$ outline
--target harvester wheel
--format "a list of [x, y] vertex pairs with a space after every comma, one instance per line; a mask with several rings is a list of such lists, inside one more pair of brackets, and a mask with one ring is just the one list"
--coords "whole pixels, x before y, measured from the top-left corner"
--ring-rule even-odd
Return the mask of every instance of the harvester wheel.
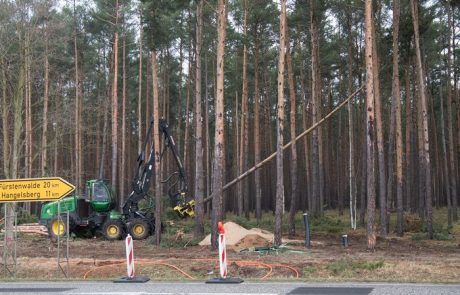
[[136, 240], [140, 240], [144, 239], [148, 237], [150, 233], [150, 226], [148, 222], [146, 220], [142, 219], [134, 219], [128, 223], [128, 231], [132, 237]]
[[48, 224], [48, 233], [51, 238], [55, 238], [55, 239], [59, 237], [61, 238], [65, 236], [67, 234], [68, 228], [66, 224], [66, 216], [63, 216], [59, 217], [54, 217]]
[[119, 220], [113, 220], [109, 219], [104, 223], [103, 228], [102, 227], [104, 237], [109, 240], [118, 240], [122, 238], [124, 234], [124, 228], [123, 223]]

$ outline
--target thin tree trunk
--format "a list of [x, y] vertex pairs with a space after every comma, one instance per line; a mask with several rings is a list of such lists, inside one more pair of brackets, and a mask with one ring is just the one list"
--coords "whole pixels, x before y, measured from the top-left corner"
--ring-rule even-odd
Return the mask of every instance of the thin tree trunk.
[[[260, 162], [261, 156], [261, 149], [260, 126], [260, 100], [259, 77], [259, 50], [258, 27], [255, 23], [254, 32], [254, 38], [255, 42], [254, 51], [254, 159], [255, 163]], [[258, 223], [260, 222], [262, 214], [261, 209], [262, 198], [261, 179], [261, 175], [259, 169], [255, 173], [255, 196], [256, 204], [255, 213]]]
[[[241, 114], [241, 137], [239, 153], [239, 166], [242, 172], [247, 170], [248, 166], [248, 118], [249, 114], [248, 109], [248, 95], [247, 60], [247, 50], [246, 41], [243, 44], [243, 54], [242, 83], [242, 91]], [[239, 205], [238, 212], [240, 216], [244, 210], [246, 218], [249, 218], [249, 198], [247, 182], [248, 181], [244, 180], [239, 183], [239, 193], [238, 191]], [[244, 0], [244, 9], [243, 32], [243, 38], [247, 39], [247, 23], [248, 7], [247, 0]], [[242, 206], [240, 208], [240, 201]]]
[[33, 162], [32, 158], [33, 148], [32, 123], [32, 108], [31, 106], [32, 102], [31, 97], [32, 99], [32, 73], [31, 66], [32, 60], [31, 51], [30, 34], [31, 33], [27, 32], [25, 42], [26, 42], [25, 53], [26, 51], [25, 62], [26, 69], [25, 73], [26, 77], [25, 94], [25, 153], [25, 177], [29, 178], [33, 176], [31, 175]]
[[441, 138], [442, 148], [443, 168], [444, 178], [445, 190], [447, 202], [447, 208], [448, 212], [447, 216], [448, 224], [448, 229], [452, 228], [453, 221], [452, 214], [452, 208], [450, 192], [450, 179], [446, 176], [449, 175], [449, 169], [446, 144], [445, 128], [443, 99], [442, 96], [442, 87], [439, 92], [440, 94], [441, 121]]
[[405, 110], [406, 122], [405, 139], [406, 143], [405, 148], [405, 194], [406, 200], [405, 209], [408, 210], [410, 209], [411, 189], [413, 174], [411, 167], [412, 167], [411, 155], [412, 139], [412, 130], [413, 124], [412, 117], [411, 102], [410, 95], [411, 91], [410, 84], [410, 74], [409, 63], [408, 63], [405, 70]]
[[158, 69], [156, 56], [156, 52], [154, 49], [151, 53], [152, 81], [153, 89], [153, 115], [154, 119], [153, 132], [154, 156], [155, 157], [154, 166], [154, 172], [155, 198], [155, 242], [158, 247], [160, 245], [161, 235], [161, 191], [161, 177], [160, 154], [160, 144], [159, 111], [159, 96], [158, 73]]
[[380, 91], [379, 58], [377, 48], [375, 23], [372, 21], [373, 36], [372, 41], [373, 43], [372, 48], [373, 52], [374, 88], [374, 95], [375, 125], [377, 138], [377, 142], [379, 186], [380, 223], [380, 233], [383, 237], [387, 237], [387, 218], [386, 191], [385, 154], [383, 128], [383, 124], [382, 107]]
[[[141, 152], [143, 142], [142, 141], [142, 69], [143, 63], [142, 65], [143, 51], [143, 38], [142, 15], [142, 9], [139, 9], [140, 28], [139, 31], [139, 59], [138, 82], [138, 154], [142, 153]], [[148, 100], [148, 97], [145, 99]]]
[[123, 36], [122, 61], [122, 69], [123, 73], [122, 88], [122, 117], [121, 140], [121, 156], [120, 179], [120, 190], [118, 196], [119, 200], [119, 204], [124, 204], [125, 189], [126, 177], [126, 143], [127, 139], [126, 132], [126, 110], [127, 106], [126, 95], [126, 83], [127, 79], [126, 74], [127, 76], [126, 65], [126, 35], [125, 32]]
[[117, 175], [118, 153], [118, 36], [118, 30], [117, 32], [118, 23], [119, 5], [117, 0], [115, 9], [116, 17], [114, 38], [113, 51], [113, 72], [112, 95], [112, 107], [111, 114], [112, 114], [111, 133], [112, 154], [111, 161], [112, 169], [111, 178], [112, 184], [116, 189], [117, 185]]
[[2, 87], [2, 100], [1, 104], [2, 114], [2, 129], [3, 141], [2, 146], [3, 150], [3, 172], [6, 179], [10, 179], [10, 163], [11, 165], [10, 156], [10, 152], [9, 121], [10, 105], [8, 100], [7, 93], [7, 82], [5, 62], [2, 57], [0, 60], [0, 64], [2, 79], [1, 83]]
[[81, 132], [81, 126], [80, 121], [81, 117], [80, 102], [81, 99], [80, 94], [80, 86], [78, 58], [77, 35], [77, 24], [76, 15], [75, 0], [73, 4], [74, 22], [74, 56], [75, 78], [75, 176], [76, 192], [77, 194], [81, 193], [82, 188], [82, 184], [81, 173], [80, 168], [83, 168], [77, 163], [80, 163], [82, 155], [81, 150], [81, 142], [80, 138]]
[[224, 57], [226, 32], [227, 14], [226, 10], [227, 0], [218, 0], [217, 13], [217, 20], [218, 38], [217, 49], [216, 90], [215, 113], [216, 118], [215, 121], [214, 160], [214, 164], [212, 176], [212, 193], [213, 207], [211, 221], [211, 246], [213, 250], [216, 250], [218, 245], [217, 241], [218, 235], [217, 228], [218, 222], [222, 220], [223, 214], [222, 206], [223, 202], [223, 182], [224, 156], [223, 152], [224, 148]]
[[[395, 128], [396, 138], [396, 196], [397, 212], [396, 231], [399, 237], [403, 235], [403, 169], [402, 156], [403, 152], [402, 139], [401, 106], [400, 84], [399, 75], [399, 45], [398, 47], [399, 34], [400, 1], [398, 0], [393, 0], [393, 80], [392, 91], [395, 108], [394, 107], [396, 124]], [[393, 172], [390, 170], [389, 174]]]
[[421, 106], [423, 133], [423, 150], [421, 151], [423, 154], [423, 165], [424, 171], [422, 170], [424, 174], [426, 197], [425, 203], [427, 218], [427, 226], [430, 239], [433, 239], [433, 227], [432, 204], [432, 199], [431, 166], [429, 150], [429, 138], [428, 115], [426, 92], [425, 76], [423, 70], [420, 43], [418, 16], [418, 0], [410, 0], [415, 38], [415, 45], [417, 69], [417, 74], [420, 88], [419, 90], [421, 102]]
[[366, 98], [367, 146], [367, 227], [367, 249], [374, 251], [376, 243], [375, 222], [375, 199], [376, 195], [375, 184], [375, 171], [374, 148], [374, 124], [375, 120], [374, 103], [374, 72], [373, 65], [374, 53], [373, 46], [375, 37], [372, 27], [372, 0], [365, 0], [365, 41], [366, 49], [365, 47], [366, 73]]
[[[189, 153], [188, 148], [188, 141], [190, 129], [189, 127], [190, 123], [189, 124], [190, 117], [189, 119], [190, 106], [191, 84], [191, 75], [189, 74], [187, 78], [186, 98], [185, 119], [184, 141], [183, 144], [183, 154], [184, 164], [187, 168], [189, 162], [188, 161], [189, 156], [188, 153]], [[191, 68], [192, 60], [191, 62], [192, 57], [192, 53], [190, 52], [189, 53], [189, 61], [188, 72], [191, 73], [191, 72], [192, 66]], [[190, 51], [192, 46], [189, 46]], [[186, 176], [189, 178], [189, 175]]]
[[109, 123], [108, 112], [109, 114], [109, 103], [107, 102], [108, 98], [104, 99], [104, 116], [103, 120], [102, 139], [101, 154], [100, 158], [99, 169], [98, 178], [100, 179], [104, 179], [104, 171], [106, 154], [107, 146], [107, 142]]
[[204, 180], [203, 157], [203, 131], [202, 104], [201, 79], [202, 75], [201, 70], [201, 52], [203, 40], [202, 29], [203, 31], [203, 8], [204, 4], [203, 0], [200, 0], [197, 4], [197, 15], [196, 38], [196, 57], [195, 92], [195, 155], [195, 186], [194, 195], [196, 200], [195, 213], [195, 225], [194, 234], [197, 239], [204, 234], [204, 210], [202, 202], [204, 191]]
[[[27, 64], [26, 50], [21, 47], [21, 61], [16, 88], [14, 92], [13, 101], [13, 144], [11, 147], [11, 155], [12, 159], [10, 169], [10, 177], [14, 179], [18, 178], [18, 172], [19, 162], [21, 133], [23, 125], [23, 107], [24, 97], [25, 75]], [[6, 204], [4, 223], [5, 229], [5, 241], [14, 241], [14, 236], [13, 229], [15, 222], [16, 206], [16, 202]], [[6, 262], [8, 252], [4, 251], [4, 259]], [[3, 248], [10, 246], [11, 248], [11, 245], [6, 244]]]
[[[211, 173], [210, 160], [210, 143], [209, 120], [209, 103], [208, 86], [207, 88], [208, 82], [208, 60], [205, 52], [205, 126], [206, 140], [205, 144], [206, 156], [206, 196], [209, 196], [210, 192], [210, 177]], [[207, 202], [206, 215], [209, 215], [210, 210], [211, 202]]]
[[452, 88], [453, 84], [452, 77], [452, 38], [453, 34], [452, 15], [452, 7], [450, 3], [447, 3], [448, 9], [448, 55], [447, 59], [448, 63], [447, 76], [448, 74], [447, 89], [447, 124], [449, 148], [449, 177], [446, 175], [450, 180], [450, 197], [452, 201], [452, 212], [453, 221], [458, 221], [457, 206], [457, 177], [456, 173], [457, 169], [456, 164], [454, 153], [454, 146], [455, 146], [453, 134], [453, 120], [452, 93]]
[[176, 125], [177, 126], [176, 131], [176, 135], [178, 139], [177, 142], [177, 148], [180, 152], [181, 148], [181, 141], [182, 137], [181, 134], [183, 117], [182, 114], [182, 95], [183, 85], [182, 87], [183, 79], [183, 74], [182, 70], [183, 66], [183, 39], [181, 36], [179, 43], [179, 69], [178, 78], [179, 82], [178, 89], [178, 111], [177, 111], [179, 119]]
[[48, 112], [49, 90], [49, 72], [48, 49], [48, 25], [46, 20], [44, 27], [45, 47], [44, 80], [44, 86], [43, 109], [42, 135], [41, 146], [41, 176], [43, 177], [47, 175], [47, 156], [48, 144], [47, 140], [48, 126]]
[[297, 150], [295, 138], [296, 138], [296, 94], [295, 89], [294, 74], [292, 62], [292, 57], [289, 48], [289, 40], [288, 29], [286, 26], [286, 58], [288, 73], [289, 94], [290, 98], [290, 132], [291, 140], [295, 140], [294, 141], [291, 146], [290, 170], [291, 184], [291, 198], [289, 214], [289, 236], [294, 237], [296, 232], [295, 229], [295, 214], [297, 210], [297, 168]]
[[[355, 156], [355, 152], [354, 131], [353, 104], [351, 100], [348, 103], [348, 119], [349, 127], [348, 125], [349, 147], [349, 181], [350, 203], [349, 207], [351, 224], [352, 229], [356, 229], [357, 223], [356, 225], [357, 217], [356, 207], [357, 191], [356, 182], [355, 161], [354, 163]], [[348, 6], [347, 11], [348, 47], [348, 83], [347, 88], [348, 95], [351, 95], [352, 91], [353, 83], [353, 46], [352, 23], [352, 15], [351, 10]]]
[[[318, 40], [317, 15], [316, 14], [316, 0], [311, 0], [310, 14], [311, 36], [311, 40], [312, 84], [312, 114], [313, 124], [318, 122], [320, 115], [320, 89], [318, 89], [319, 83], [318, 84], [319, 74], [319, 63], [318, 59], [319, 55]], [[322, 208], [320, 183], [320, 159], [321, 157], [319, 147], [320, 143], [320, 133], [318, 129], [315, 129], [312, 134], [312, 148], [311, 146], [312, 154], [312, 203], [313, 207], [311, 209], [314, 216], [321, 215]]]
[[277, 85], [278, 100], [277, 101], [277, 143], [276, 170], [277, 174], [276, 197], [275, 217], [274, 240], [274, 245], [279, 246], [282, 242], [282, 218], [284, 210], [284, 200], [285, 202], [284, 189], [283, 156], [283, 147], [284, 139], [283, 141], [284, 125], [284, 73], [286, 50], [286, 29], [287, 25], [286, 16], [286, 0], [280, 0], [281, 7], [280, 20], [280, 37], [278, 70]]

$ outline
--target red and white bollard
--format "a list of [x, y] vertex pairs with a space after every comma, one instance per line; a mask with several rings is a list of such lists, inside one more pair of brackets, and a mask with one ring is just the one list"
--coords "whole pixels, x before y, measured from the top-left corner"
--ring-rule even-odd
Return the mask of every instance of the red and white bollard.
[[128, 234], [125, 240], [126, 246], [126, 250], [127, 270], [127, 277], [132, 279], [134, 277], [134, 273], [135, 269], [134, 268], [134, 262], [133, 245], [133, 241], [132, 237]]
[[218, 222], [218, 230], [219, 236], [218, 240], [219, 256], [220, 276], [225, 279], [227, 276], [227, 266], [226, 253], [225, 232], [222, 222]]
[[225, 233], [224, 226], [222, 222], [218, 222], [218, 235], [219, 233], [218, 240], [219, 260], [220, 274], [220, 278], [214, 278], [207, 281], [205, 282], [208, 283], [242, 283], [243, 281], [242, 279], [238, 278], [227, 278], [227, 257], [226, 252]]
[[125, 240], [126, 250], [127, 272], [127, 277], [123, 277], [119, 279], [114, 280], [113, 282], [117, 283], [126, 282], [136, 282], [136, 283], [149, 281], [150, 279], [146, 277], [135, 277], [134, 258], [133, 245], [133, 241], [132, 237], [128, 234]]

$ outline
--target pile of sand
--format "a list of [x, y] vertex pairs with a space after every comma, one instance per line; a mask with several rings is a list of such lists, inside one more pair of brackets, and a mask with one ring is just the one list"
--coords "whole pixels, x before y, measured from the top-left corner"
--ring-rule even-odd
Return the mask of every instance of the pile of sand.
[[[224, 224], [225, 235], [226, 241], [226, 245], [236, 249], [249, 248], [249, 247], [268, 246], [273, 244], [274, 234], [268, 231], [257, 228], [253, 228], [248, 230], [241, 226], [233, 222], [228, 222]], [[210, 245], [211, 235], [207, 235], [198, 245]], [[283, 242], [288, 242], [288, 240], [283, 240]]]

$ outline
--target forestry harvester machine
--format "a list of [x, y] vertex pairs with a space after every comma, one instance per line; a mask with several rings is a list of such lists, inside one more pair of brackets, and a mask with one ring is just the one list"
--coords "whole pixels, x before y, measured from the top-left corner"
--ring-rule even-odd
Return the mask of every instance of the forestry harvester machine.
[[[86, 195], [81, 196], [71, 195], [59, 201], [55, 201], [44, 204], [41, 209], [40, 224], [47, 225], [49, 236], [53, 238], [64, 236], [67, 232], [79, 235], [93, 235], [99, 232], [107, 239], [112, 240], [122, 239], [128, 232], [135, 239], [145, 239], [155, 231], [155, 217], [153, 213], [154, 198], [149, 195], [150, 182], [153, 172], [155, 153], [151, 132], [154, 125], [152, 120], [145, 139], [143, 147], [138, 156], [136, 165], [135, 174], [132, 184], [132, 192], [128, 195], [120, 213], [117, 209], [117, 204], [115, 195], [111, 185], [105, 180], [98, 179], [86, 181]], [[187, 195], [187, 184], [185, 172], [174, 141], [169, 131], [167, 123], [161, 118], [160, 123], [160, 129], [163, 145], [161, 156], [169, 147], [178, 169], [162, 182], [168, 184], [168, 195], [175, 212], [182, 217], [194, 217], [195, 200]], [[145, 150], [149, 147], [148, 159], [145, 159]]]

